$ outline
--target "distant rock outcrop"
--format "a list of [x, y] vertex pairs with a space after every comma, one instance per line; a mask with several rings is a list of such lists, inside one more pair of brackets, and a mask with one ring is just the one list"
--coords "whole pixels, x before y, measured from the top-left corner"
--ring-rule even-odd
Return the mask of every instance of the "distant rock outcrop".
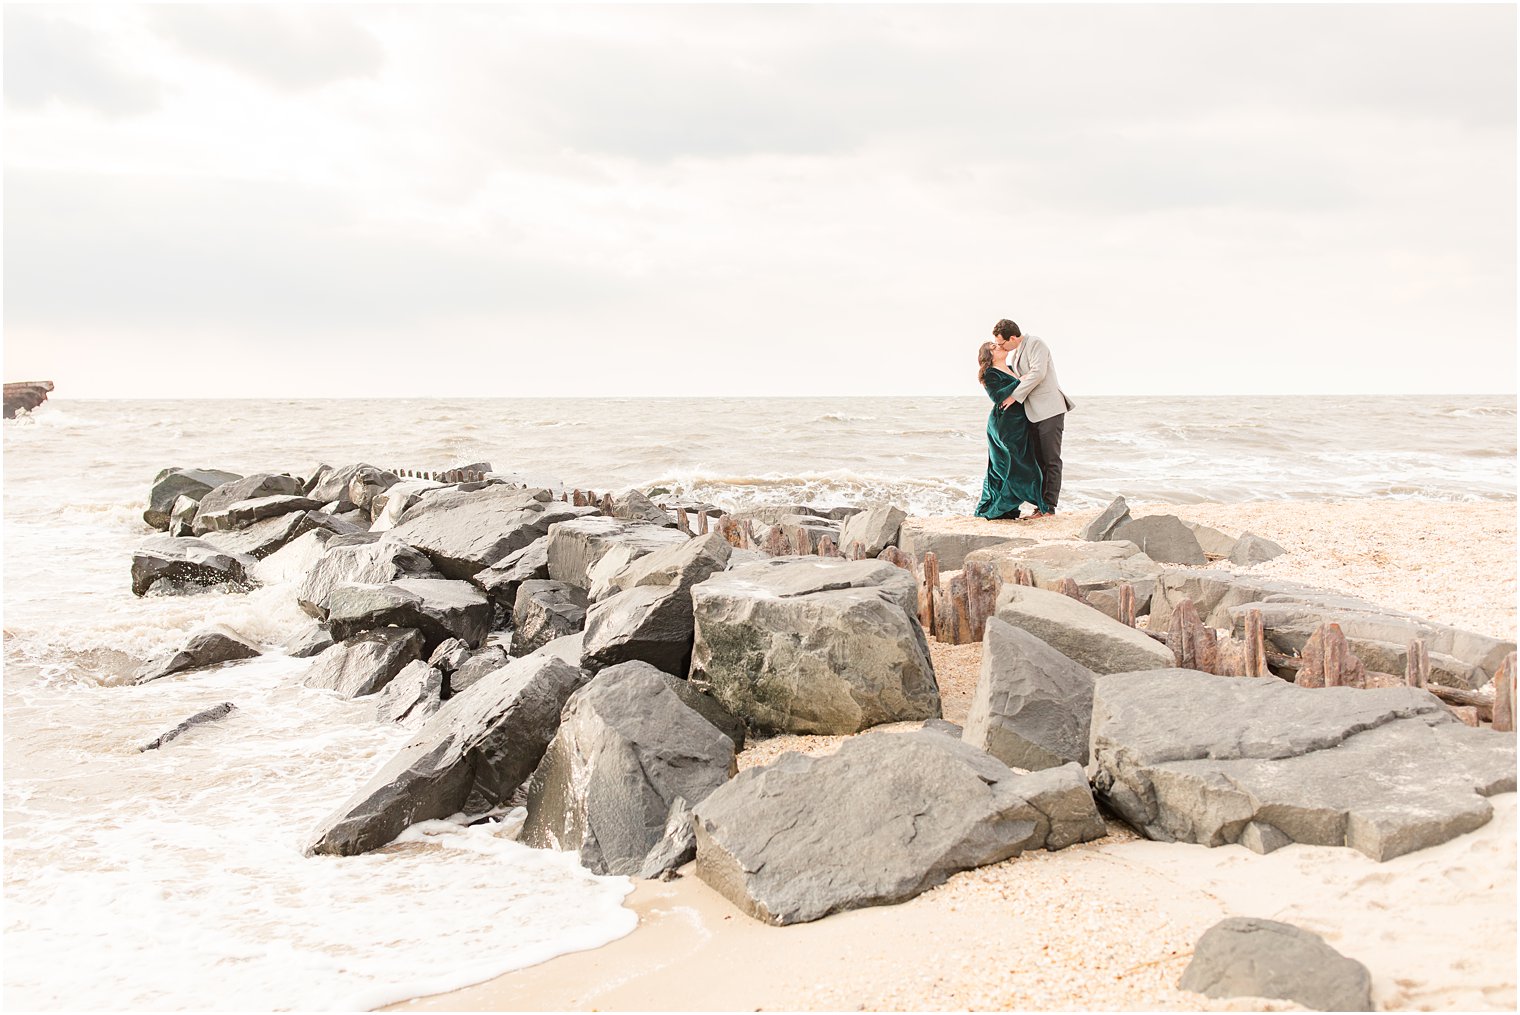
[[53, 382], [49, 381], [5, 383], [3, 393], [4, 417], [8, 419], [15, 418], [20, 411], [30, 411], [43, 403], [54, 388]]

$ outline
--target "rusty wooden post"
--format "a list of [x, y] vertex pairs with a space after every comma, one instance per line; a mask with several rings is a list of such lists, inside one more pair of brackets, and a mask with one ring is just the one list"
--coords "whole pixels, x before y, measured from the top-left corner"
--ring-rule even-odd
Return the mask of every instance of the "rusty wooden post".
[[1190, 599], [1183, 598], [1175, 607], [1167, 630], [1166, 641], [1179, 667], [1212, 673], [1217, 670], [1218, 664], [1217, 644], [1213, 631], [1201, 623], [1195, 606]]
[[933, 636], [936, 632], [935, 617], [935, 598], [939, 583], [939, 573], [937, 555], [931, 551], [925, 553], [920, 576], [918, 603], [918, 612], [920, 623], [927, 635]]
[[968, 561], [963, 566], [962, 578], [965, 588], [970, 641], [980, 642], [984, 636], [986, 620], [995, 614], [997, 593], [997, 578], [994, 565], [987, 563]]
[[611, 516], [614, 514], [614, 507], [612, 495], [609, 493], [604, 493], [600, 501], [600, 509], [604, 515]]
[[820, 539], [816, 552], [818, 556], [834, 558], [840, 556], [839, 552], [832, 538], [826, 535]]
[[1055, 591], [1086, 605], [1090, 605], [1075, 580], [1069, 577], [1063, 577], [1057, 583]]
[[573, 506], [580, 507], [585, 506], [585, 500], [582, 491], [578, 488], [573, 491]]
[[1260, 609], [1252, 609], [1247, 612], [1245, 624], [1244, 657], [1244, 675], [1250, 677], [1266, 677], [1271, 675], [1267, 665], [1263, 618]]
[[1029, 568], [1023, 565], [1016, 565], [1013, 572], [1013, 583], [1017, 585], [1029, 587], [1034, 587], [1035, 583], [1033, 575]]
[[1118, 589], [1118, 619], [1123, 623], [1132, 628], [1136, 626], [1136, 605], [1133, 585], [1129, 583], [1121, 583]]
[[814, 551], [814, 546], [811, 535], [806, 526], [799, 525], [794, 530], [791, 537], [792, 541], [792, 552], [798, 556], [812, 555]]
[[788, 555], [791, 551], [790, 543], [780, 526], [771, 526], [767, 533], [763, 546], [765, 552], [772, 556], [781, 556]]
[[1407, 687], [1424, 688], [1428, 685], [1430, 669], [1428, 647], [1423, 638], [1415, 638], [1410, 642], [1407, 650], [1405, 679]]
[[703, 508], [698, 510], [697, 521], [697, 535], [707, 535], [709, 531], [709, 519], [707, 510]]
[[893, 546], [888, 546], [878, 555], [878, 559], [888, 562], [898, 567], [910, 570], [912, 569], [911, 562], [907, 556], [900, 548]]
[[1496, 673], [1494, 679], [1494, 703], [1492, 713], [1493, 730], [1503, 732], [1515, 732], [1517, 723], [1516, 710], [1516, 653], [1511, 652], [1506, 658]]
[[1350, 650], [1340, 626], [1333, 622], [1327, 622], [1316, 629], [1300, 653], [1303, 661], [1295, 680], [1300, 686], [1317, 687], [1358, 686], [1365, 684], [1365, 668]]
[[692, 532], [687, 513], [684, 508], [677, 507], [675, 511], [675, 517], [678, 530], [684, 534], [691, 536]]
[[971, 640], [971, 622], [966, 583], [966, 576], [964, 570], [951, 578], [949, 585], [949, 596], [952, 614], [952, 644], [968, 644]]

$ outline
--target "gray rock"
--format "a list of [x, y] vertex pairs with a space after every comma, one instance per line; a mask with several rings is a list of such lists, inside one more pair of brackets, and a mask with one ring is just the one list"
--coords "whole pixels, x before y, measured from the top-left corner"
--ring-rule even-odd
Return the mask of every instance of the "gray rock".
[[251, 556], [226, 552], [198, 538], [157, 535], [146, 538], [134, 552], [131, 571], [132, 591], [137, 596], [145, 595], [158, 584], [163, 583], [173, 592], [188, 592], [224, 585], [244, 589], [252, 587], [249, 571], [256, 562]]
[[322, 557], [303, 577], [296, 593], [297, 602], [304, 612], [320, 620], [327, 619], [330, 596], [334, 589], [343, 584], [385, 583], [406, 577], [426, 577], [436, 575], [430, 559], [413, 548], [396, 541], [376, 541], [352, 543], [340, 536], [330, 540]]
[[1228, 553], [1228, 559], [1234, 564], [1248, 566], [1267, 561], [1287, 552], [1283, 547], [1270, 540], [1246, 532], [1241, 536]]
[[1212, 558], [1228, 557], [1239, 539], [1212, 527], [1184, 520], [1183, 524], [1192, 532], [1199, 542], [1206, 555]]
[[296, 512], [310, 512], [322, 509], [322, 502], [297, 495], [272, 495], [258, 498], [239, 501], [214, 509], [209, 508], [202, 501], [191, 527], [199, 534], [244, 529], [256, 523]]
[[161, 530], [167, 529], [171, 519], [171, 513], [179, 498], [184, 497], [195, 503], [216, 487], [242, 479], [238, 474], [217, 470], [172, 468], [163, 470], [155, 477], [149, 497], [149, 504], [143, 515], [143, 520], [151, 527]]
[[182, 495], [173, 502], [166, 527], [169, 535], [179, 537], [186, 537], [193, 536], [193, 520], [199, 509], [199, 502], [191, 497]]
[[282, 648], [286, 655], [296, 658], [307, 658], [319, 655], [335, 644], [329, 631], [323, 626], [317, 623], [310, 623], [283, 644]]
[[998, 595], [996, 617], [1026, 631], [1058, 652], [1097, 674], [1104, 674], [1175, 666], [1175, 659], [1167, 647], [1144, 634], [1062, 594], [1043, 589], [1008, 584]]
[[848, 739], [833, 756], [788, 754], [766, 767], [748, 769], [694, 806], [698, 877], [753, 917], [777, 925], [805, 922], [850, 909], [901, 902], [939, 884], [955, 872], [1007, 859], [1023, 851], [1102, 836], [1103, 827], [1084, 777], [1076, 764], [1020, 777], [987, 753], [938, 732], [886, 733]]
[[752, 522], [758, 529], [780, 524], [786, 516], [806, 515], [838, 521], [849, 515], [836, 516], [830, 513], [832, 509], [800, 504], [753, 506], [732, 512], [731, 517], [742, 525], [747, 522]]
[[[387, 490], [398, 477], [363, 462], [332, 469], [326, 467], [316, 475], [306, 491], [307, 496], [324, 504], [336, 502], [335, 511], [350, 511], [359, 507], [353, 499], [351, 488], [356, 476], [368, 477], [377, 481], [373, 484]], [[381, 484], [382, 477], [390, 477], [391, 483]], [[361, 479], [361, 490], [367, 484]]]
[[743, 721], [729, 711], [711, 694], [683, 678], [664, 673], [667, 684], [685, 704], [711, 723], [733, 742], [736, 754], [744, 749], [747, 732]]
[[641, 586], [676, 587], [687, 589], [726, 569], [732, 556], [732, 546], [714, 531], [707, 535], [674, 543], [637, 558], [617, 572], [609, 582], [609, 589], [614, 593]]
[[676, 527], [676, 522], [673, 516], [655, 504], [642, 492], [636, 489], [630, 489], [614, 495], [612, 516], [620, 520], [657, 525], [667, 527]]
[[1060, 653], [1032, 635], [995, 617], [988, 619], [984, 635], [981, 670], [962, 738], [1014, 768], [1036, 770], [1087, 762], [1094, 675], [1090, 670]]
[[261, 654], [261, 648], [221, 624], [209, 624], [193, 630], [180, 649], [149, 661], [135, 673], [134, 683], [140, 684], [178, 673], [256, 657]]
[[387, 683], [377, 695], [376, 720], [382, 722], [393, 722], [409, 727], [417, 727], [441, 708], [444, 674], [424, 661], [416, 660], [408, 664]]
[[528, 845], [578, 851], [582, 865], [598, 874], [637, 874], [663, 839], [675, 799], [698, 803], [736, 771], [734, 742], [682, 701], [659, 671], [635, 661], [606, 669], [568, 700], [559, 730], [528, 784], [527, 816], [520, 839]]
[[230, 530], [208, 530], [199, 538], [229, 553], [245, 554], [259, 560], [266, 558], [303, 534], [317, 527], [318, 513], [308, 511], [296, 511], [253, 522], [247, 526]]
[[235, 704], [228, 702], [224, 702], [195, 714], [153, 740], [139, 747], [139, 753], [157, 749], [177, 739], [192, 728], [220, 720], [235, 710]]
[[864, 545], [864, 556], [875, 558], [887, 547], [897, 545], [900, 527], [907, 515], [902, 509], [890, 504], [878, 503], [868, 507], [845, 520], [839, 539], [839, 547], [846, 552], [850, 552], [850, 548], [856, 541]]
[[383, 627], [362, 633], [332, 645], [318, 655], [303, 682], [305, 686], [336, 691], [343, 697], [352, 698], [375, 693], [381, 690], [406, 666], [422, 657], [424, 643], [420, 632], [409, 628]]
[[370, 504], [369, 515], [372, 529], [377, 532], [388, 531], [396, 525], [405, 512], [420, 502], [425, 493], [443, 488], [443, 484], [431, 480], [419, 479], [405, 479], [375, 494]]
[[471, 647], [461, 640], [454, 638], [440, 643], [434, 650], [428, 660], [429, 665], [438, 669], [447, 675], [453, 673], [473, 656]]
[[388, 471], [365, 465], [358, 468], [350, 478], [347, 490], [347, 497], [354, 509], [373, 519], [380, 511], [373, 505], [378, 497], [400, 482], [400, 477]]
[[553, 527], [547, 553], [550, 578], [592, 591], [594, 582], [599, 576], [606, 587], [600, 590], [603, 596], [610, 593], [610, 580], [636, 559], [662, 548], [686, 543], [690, 538], [676, 530], [645, 524], [633, 524], [602, 516], [593, 515], [560, 522]]
[[540, 649], [538, 654], [555, 657], [578, 667], [583, 653], [584, 631], [556, 638]]
[[328, 626], [335, 637], [342, 639], [367, 630], [387, 626], [416, 628], [422, 633], [428, 653], [448, 638], [459, 638], [474, 648], [481, 645], [489, 632], [492, 615], [491, 605], [482, 593], [468, 582], [429, 578], [402, 578], [386, 584], [346, 584], [337, 586], [329, 596]]
[[642, 661], [668, 673], [683, 676], [689, 671], [694, 639], [694, 624], [691, 592], [677, 587], [641, 586], [617, 594], [591, 606], [586, 613], [581, 666], [592, 673], [620, 663]]
[[548, 557], [549, 536], [543, 536], [472, 576], [471, 581], [483, 590], [497, 607], [503, 610], [509, 620], [519, 587], [526, 580], [549, 580]]
[[1268, 646], [1289, 656], [1300, 651], [1318, 626], [1330, 622], [1339, 624], [1352, 651], [1373, 671], [1398, 674], [1405, 672], [1408, 644], [1417, 637], [1426, 640], [1434, 682], [1475, 689], [1487, 684], [1509, 653], [1515, 651], [1515, 643], [1437, 623], [1377, 605], [1351, 595], [1313, 588], [1288, 581], [1212, 569], [1168, 572], [1159, 580], [1150, 615], [1150, 629], [1165, 629], [1176, 604], [1185, 598], [1192, 601], [1206, 624], [1243, 636], [1247, 615], [1253, 609], [1261, 610]]
[[476, 685], [485, 677], [506, 665], [511, 658], [505, 650], [495, 645], [487, 645], [474, 653], [469, 659], [450, 674], [448, 683], [450, 696], [455, 695]]
[[199, 498], [200, 506], [192, 528], [198, 535], [208, 529], [201, 521], [202, 514], [215, 515], [236, 503], [274, 496], [302, 496], [302, 484], [294, 477], [284, 474], [257, 473], [221, 484]]
[[1268, 848], [1284, 842], [1353, 847], [1380, 861], [1442, 842], [1486, 824], [1493, 812], [1486, 796], [1515, 790], [1515, 737], [1465, 726], [1433, 695], [1418, 689], [1301, 688], [1277, 679], [1231, 678], [1178, 669], [1100, 676], [1094, 692], [1090, 769], [1096, 791], [1126, 820], [1149, 838], [1214, 846], [1237, 842], [1250, 848]]
[[676, 797], [671, 804], [661, 837], [650, 850], [636, 876], [643, 879], [656, 879], [694, 859], [696, 855], [696, 841], [691, 808], [684, 798]]
[[483, 813], [507, 802], [538, 765], [559, 724], [565, 701], [584, 679], [578, 668], [553, 657], [537, 655], [515, 660], [485, 676], [467, 694], [451, 697], [419, 730], [413, 739], [317, 829], [307, 854], [355, 855], [382, 846], [414, 822], [450, 816], [458, 812]]
[[525, 656], [556, 639], [583, 629], [586, 625], [588, 600], [584, 590], [562, 582], [535, 579], [521, 582], [512, 611], [513, 635], [511, 650], [512, 656]]
[[1155, 515], [1131, 519], [1116, 526], [1109, 538], [1132, 542], [1151, 559], [1162, 562], [1190, 565], [1205, 565], [1207, 559], [1197, 538], [1175, 515]]
[[1011, 538], [1002, 533], [942, 531], [924, 519], [907, 518], [901, 523], [898, 546], [915, 561], [922, 562], [927, 552], [934, 552], [941, 573], [961, 569], [968, 554], [974, 551], [997, 546], [1028, 547], [1036, 545], [1034, 540], [1025, 538]]
[[917, 587], [911, 573], [881, 561], [810, 557], [780, 557], [719, 573], [692, 588], [695, 627], [691, 677], [708, 685], [723, 705], [756, 729], [815, 734], [851, 733], [882, 723], [940, 717], [940, 697], [924, 635], [917, 618]]
[[931, 719], [925, 721], [919, 731], [930, 732], [950, 736], [956, 739], [963, 739], [964, 727], [943, 719]]
[[1365, 966], [1330, 947], [1320, 936], [1293, 925], [1259, 918], [1233, 917], [1217, 923], [1201, 936], [1178, 987], [1214, 998], [1263, 997], [1290, 1000], [1307, 1008], [1326, 1011], [1373, 1011], [1370, 973]]
[[1113, 538], [1114, 529], [1131, 519], [1130, 512], [1124, 496], [1118, 496], [1091, 522], [1082, 530], [1081, 539], [1089, 541], [1103, 541]]
[[[318, 563], [327, 550], [327, 542], [334, 536], [328, 529], [312, 527], [286, 542], [270, 553], [257, 561], [251, 576], [263, 585], [297, 584]], [[212, 533], [207, 537], [218, 537], [216, 545], [222, 545], [220, 537], [234, 534]], [[239, 536], [252, 530], [244, 530]]]
[[545, 535], [552, 524], [584, 515], [588, 510], [549, 500], [547, 489], [521, 490], [503, 485], [488, 485], [478, 490], [446, 489], [432, 493], [406, 512], [385, 537], [411, 545], [429, 556], [437, 569], [449, 578], [466, 579]]

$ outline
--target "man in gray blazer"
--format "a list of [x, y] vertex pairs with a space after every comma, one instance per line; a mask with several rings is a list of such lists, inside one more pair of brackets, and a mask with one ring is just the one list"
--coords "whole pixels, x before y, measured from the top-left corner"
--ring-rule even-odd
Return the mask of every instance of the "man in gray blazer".
[[1062, 446], [1065, 413], [1075, 405], [1061, 390], [1049, 350], [1045, 342], [1036, 336], [1023, 334], [1015, 322], [1004, 318], [994, 326], [993, 335], [999, 346], [1010, 351], [1008, 366], [1021, 380], [1017, 388], [1002, 404], [1003, 409], [1016, 402], [1023, 404], [1029, 424], [1033, 454], [1043, 473], [1043, 494], [1049, 514], [1055, 512], [1060, 492], [1062, 475]]

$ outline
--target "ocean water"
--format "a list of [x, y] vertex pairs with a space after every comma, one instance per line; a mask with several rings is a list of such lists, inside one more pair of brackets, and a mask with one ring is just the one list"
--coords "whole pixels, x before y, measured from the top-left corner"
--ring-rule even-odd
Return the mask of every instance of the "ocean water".
[[[285, 583], [246, 594], [136, 599], [129, 591], [131, 548], [149, 532], [140, 517], [154, 473], [169, 466], [308, 473], [319, 462], [435, 470], [482, 461], [539, 481], [606, 490], [636, 485], [722, 504], [893, 500], [915, 513], [969, 513], [981, 486], [987, 405], [979, 398], [846, 399], [51, 401], [31, 417], [4, 423], [5, 1004], [19, 1008], [362, 1008], [471, 982], [628, 933], [636, 921], [622, 903], [629, 881], [589, 876], [570, 856], [520, 847], [505, 825], [467, 827], [432, 821], [364, 858], [304, 858], [308, 832], [411, 735], [373, 721], [371, 705], [300, 687], [308, 662], [275, 656], [137, 687], [124, 681], [143, 659], [174, 646], [191, 627], [213, 619], [272, 646], [306, 623]], [[1149, 502], [1388, 498], [1443, 501], [1516, 499], [1516, 400], [1512, 395], [1454, 398], [1087, 398], [1067, 420], [1063, 509], [1099, 506], [1117, 494]], [[146, 755], [135, 748], [202, 708], [224, 701], [238, 706], [229, 718]]]

